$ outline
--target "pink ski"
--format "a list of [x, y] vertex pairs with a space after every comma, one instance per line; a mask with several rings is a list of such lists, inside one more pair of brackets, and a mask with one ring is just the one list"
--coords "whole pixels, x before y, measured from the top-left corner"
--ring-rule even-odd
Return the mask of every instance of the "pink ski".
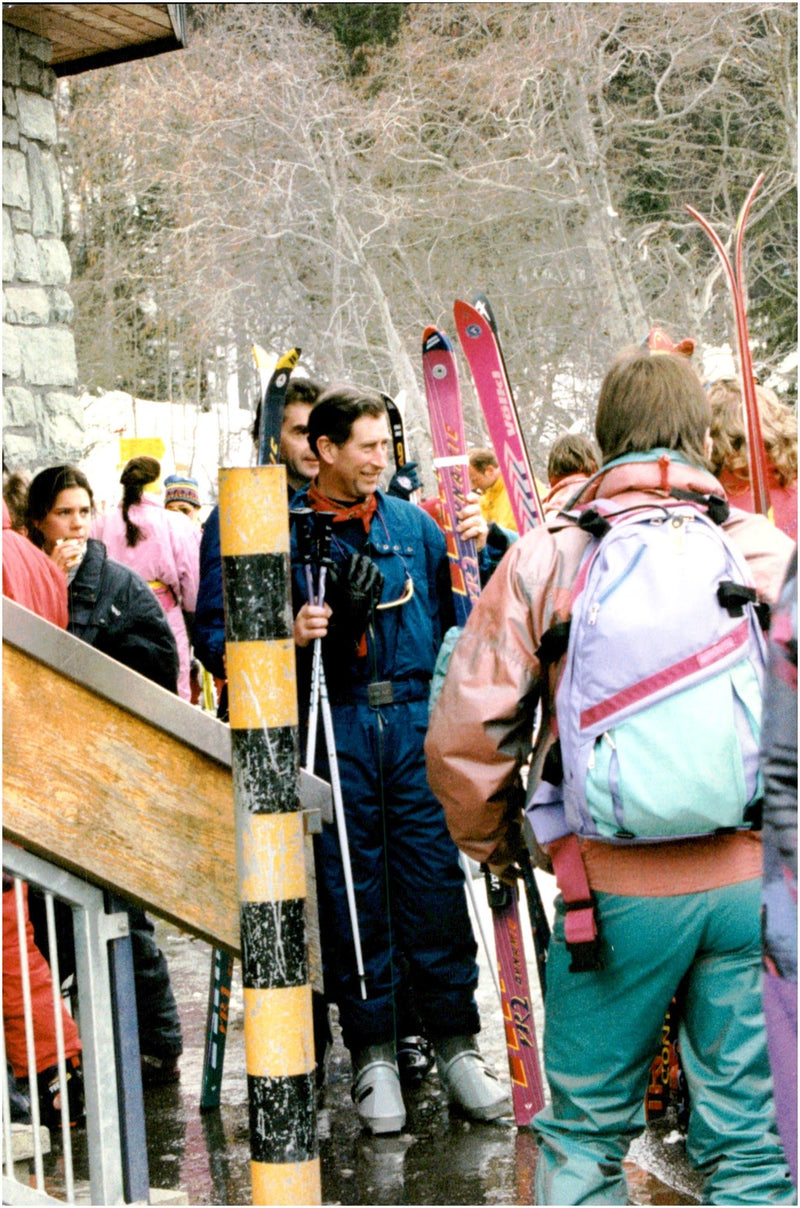
[[456, 515], [464, 506], [469, 492], [468, 465], [456, 361], [452, 344], [446, 336], [433, 327], [427, 327], [423, 335], [423, 369], [432, 433], [434, 460], [443, 512], [457, 623], [463, 626], [473, 603], [480, 595], [480, 580], [477, 556], [474, 541], [464, 542], [456, 532]]
[[460, 342], [471, 371], [476, 391], [489, 431], [490, 440], [497, 456], [519, 533], [523, 534], [544, 520], [543, 513], [536, 489], [534, 477], [522, 435], [516, 408], [506, 374], [501, 351], [490, 322], [476, 307], [457, 299], [454, 305], [454, 315]]
[[[433, 327], [427, 327], [423, 336], [423, 368], [432, 432], [435, 465], [444, 509], [447, 543], [458, 623], [463, 626], [480, 591], [479, 567], [473, 541], [465, 542], [456, 534], [456, 517], [469, 492], [468, 462], [456, 362], [453, 347], [447, 336]], [[545, 1105], [525, 952], [519, 918], [517, 889], [502, 882], [484, 869], [488, 899], [491, 906], [515, 1120], [518, 1126], [527, 1126]]]

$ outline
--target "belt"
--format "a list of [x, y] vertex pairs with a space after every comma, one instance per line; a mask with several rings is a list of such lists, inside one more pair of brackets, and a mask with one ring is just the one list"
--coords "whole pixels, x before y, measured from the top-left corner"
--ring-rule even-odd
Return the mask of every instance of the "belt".
[[169, 585], [157, 580], [147, 581], [150, 588], [157, 597], [163, 609], [168, 612], [177, 606], [177, 599], [174, 591]]
[[351, 685], [346, 692], [331, 694], [331, 704], [336, 705], [366, 703], [373, 708], [379, 708], [390, 705], [428, 699], [430, 681], [421, 677], [414, 677], [405, 680], [397, 681], [384, 680], [362, 685]]

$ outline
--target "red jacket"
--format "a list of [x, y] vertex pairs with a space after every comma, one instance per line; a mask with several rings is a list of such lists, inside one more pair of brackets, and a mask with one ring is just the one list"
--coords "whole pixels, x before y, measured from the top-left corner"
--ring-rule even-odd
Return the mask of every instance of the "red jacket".
[[[770, 465], [768, 469], [767, 484], [770, 497], [770, 517], [778, 528], [793, 540], [797, 541], [798, 520], [797, 507], [797, 481], [787, 485], [780, 485], [774, 468]], [[752, 488], [749, 481], [728, 470], [723, 469], [717, 476], [725, 491], [731, 505], [751, 513], [755, 511]]]
[[66, 575], [45, 554], [23, 535], [13, 530], [7, 505], [3, 502], [2, 575], [2, 588], [3, 594], [61, 628], [67, 628], [68, 616]]
[[[2, 575], [3, 594], [60, 627], [66, 629], [68, 617], [66, 576], [45, 554], [23, 535], [12, 529], [7, 505], [3, 502]], [[22, 973], [13, 880], [3, 877], [3, 975], [2, 996], [6, 1054], [17, 1077], [27, 1077], [27, 1053], [23, 1009]], [[28, 886], [23, 883], [22, 913], [27, 941], [29, 973], [37, 1073], [50, 1068], [57, 1062], [56, 1025], [54, 1015], [52, 983], [49, 967], [35, 943], [27, 905]], [[68, 1059], [82, 1050], [76, 1023], [61, 1005], [65, 1054]]]

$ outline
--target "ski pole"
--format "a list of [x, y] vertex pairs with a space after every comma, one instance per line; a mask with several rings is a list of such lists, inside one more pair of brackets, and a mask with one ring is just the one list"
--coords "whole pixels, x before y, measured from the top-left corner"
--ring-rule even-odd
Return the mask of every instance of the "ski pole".
[[[295, 509], [291, 514], [297, 521], [295, 530], [299, 554], [304, 568], [307, 594], [309, 603], [316, 604], [317, 600], [311, 566], [313, 559], [312, 521], [313, 515], [311, 508]], [[318, 721], [319, 693], [319, 670], [321, 663], [321, 642], [317, 638], [313, 646], [310, 703], [306, 747], [305, 768], [310, 771], [314, 770]]]
[[496, 967], [495, 955], [489, 944], [488, 937], [478, 910], [477, 900], [472, 882], [472, 876], [468, 858], [463, 852], [459, 852], [459, 861], [464, 872], [466, 888], [480, 936], [488, 961], [489, 969], [502, 1007], [502, 995]]
[[550, 937], [550, 926], [546, 915], [530, 857], [522, 855], [519, 861], [522, 873], [533, 934], [538, 976], [543, 1000], [546, 994], [546, 966]]
[[[362, 999], [367, 1000], [366, 984], [345, 816], [338, 765], [332, 716], [321, 652], [321, 639], [316, 639], [312, 672], [312, 702], [314, 730], [317, 726], [317, 702], [322, 715], [335, 819], [337, 828], [347, 900], [355, 951], [357, 969]], [[315, 513], [315, 519], [318, 524], [316, 549], [319, 571], [316, 596], [313, 591], [310, 563], [306, 570], [310, 599], [321, 606], [324, 602], [325, 585], [327, 568], [330, 563], [330, 546], [332, 530], [332, 515], [328, 513]], [[314, 751], [315, 737], [312, 741], [311, 716], [310, 711], [308, 744]]]

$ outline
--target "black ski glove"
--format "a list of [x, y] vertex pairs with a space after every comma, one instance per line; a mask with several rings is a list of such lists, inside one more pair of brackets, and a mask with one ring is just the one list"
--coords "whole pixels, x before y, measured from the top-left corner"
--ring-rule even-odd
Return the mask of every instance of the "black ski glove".
[[387, 494], [406, 500], [409, 500], [413, 492], [422, 486], [418, 471], [418, 462], [407, 462], [394, 474], [387, 488]]
[[329, 568], [326, 598], [333, 612], [332, 624], [337, 632], [346, 634], [355, 642], [359, 642], [366, 629], [371, 609], [379, 602], [383, 587], [384, 577], [376, 565], [366, 554], [353, 553], [345, 564]]

